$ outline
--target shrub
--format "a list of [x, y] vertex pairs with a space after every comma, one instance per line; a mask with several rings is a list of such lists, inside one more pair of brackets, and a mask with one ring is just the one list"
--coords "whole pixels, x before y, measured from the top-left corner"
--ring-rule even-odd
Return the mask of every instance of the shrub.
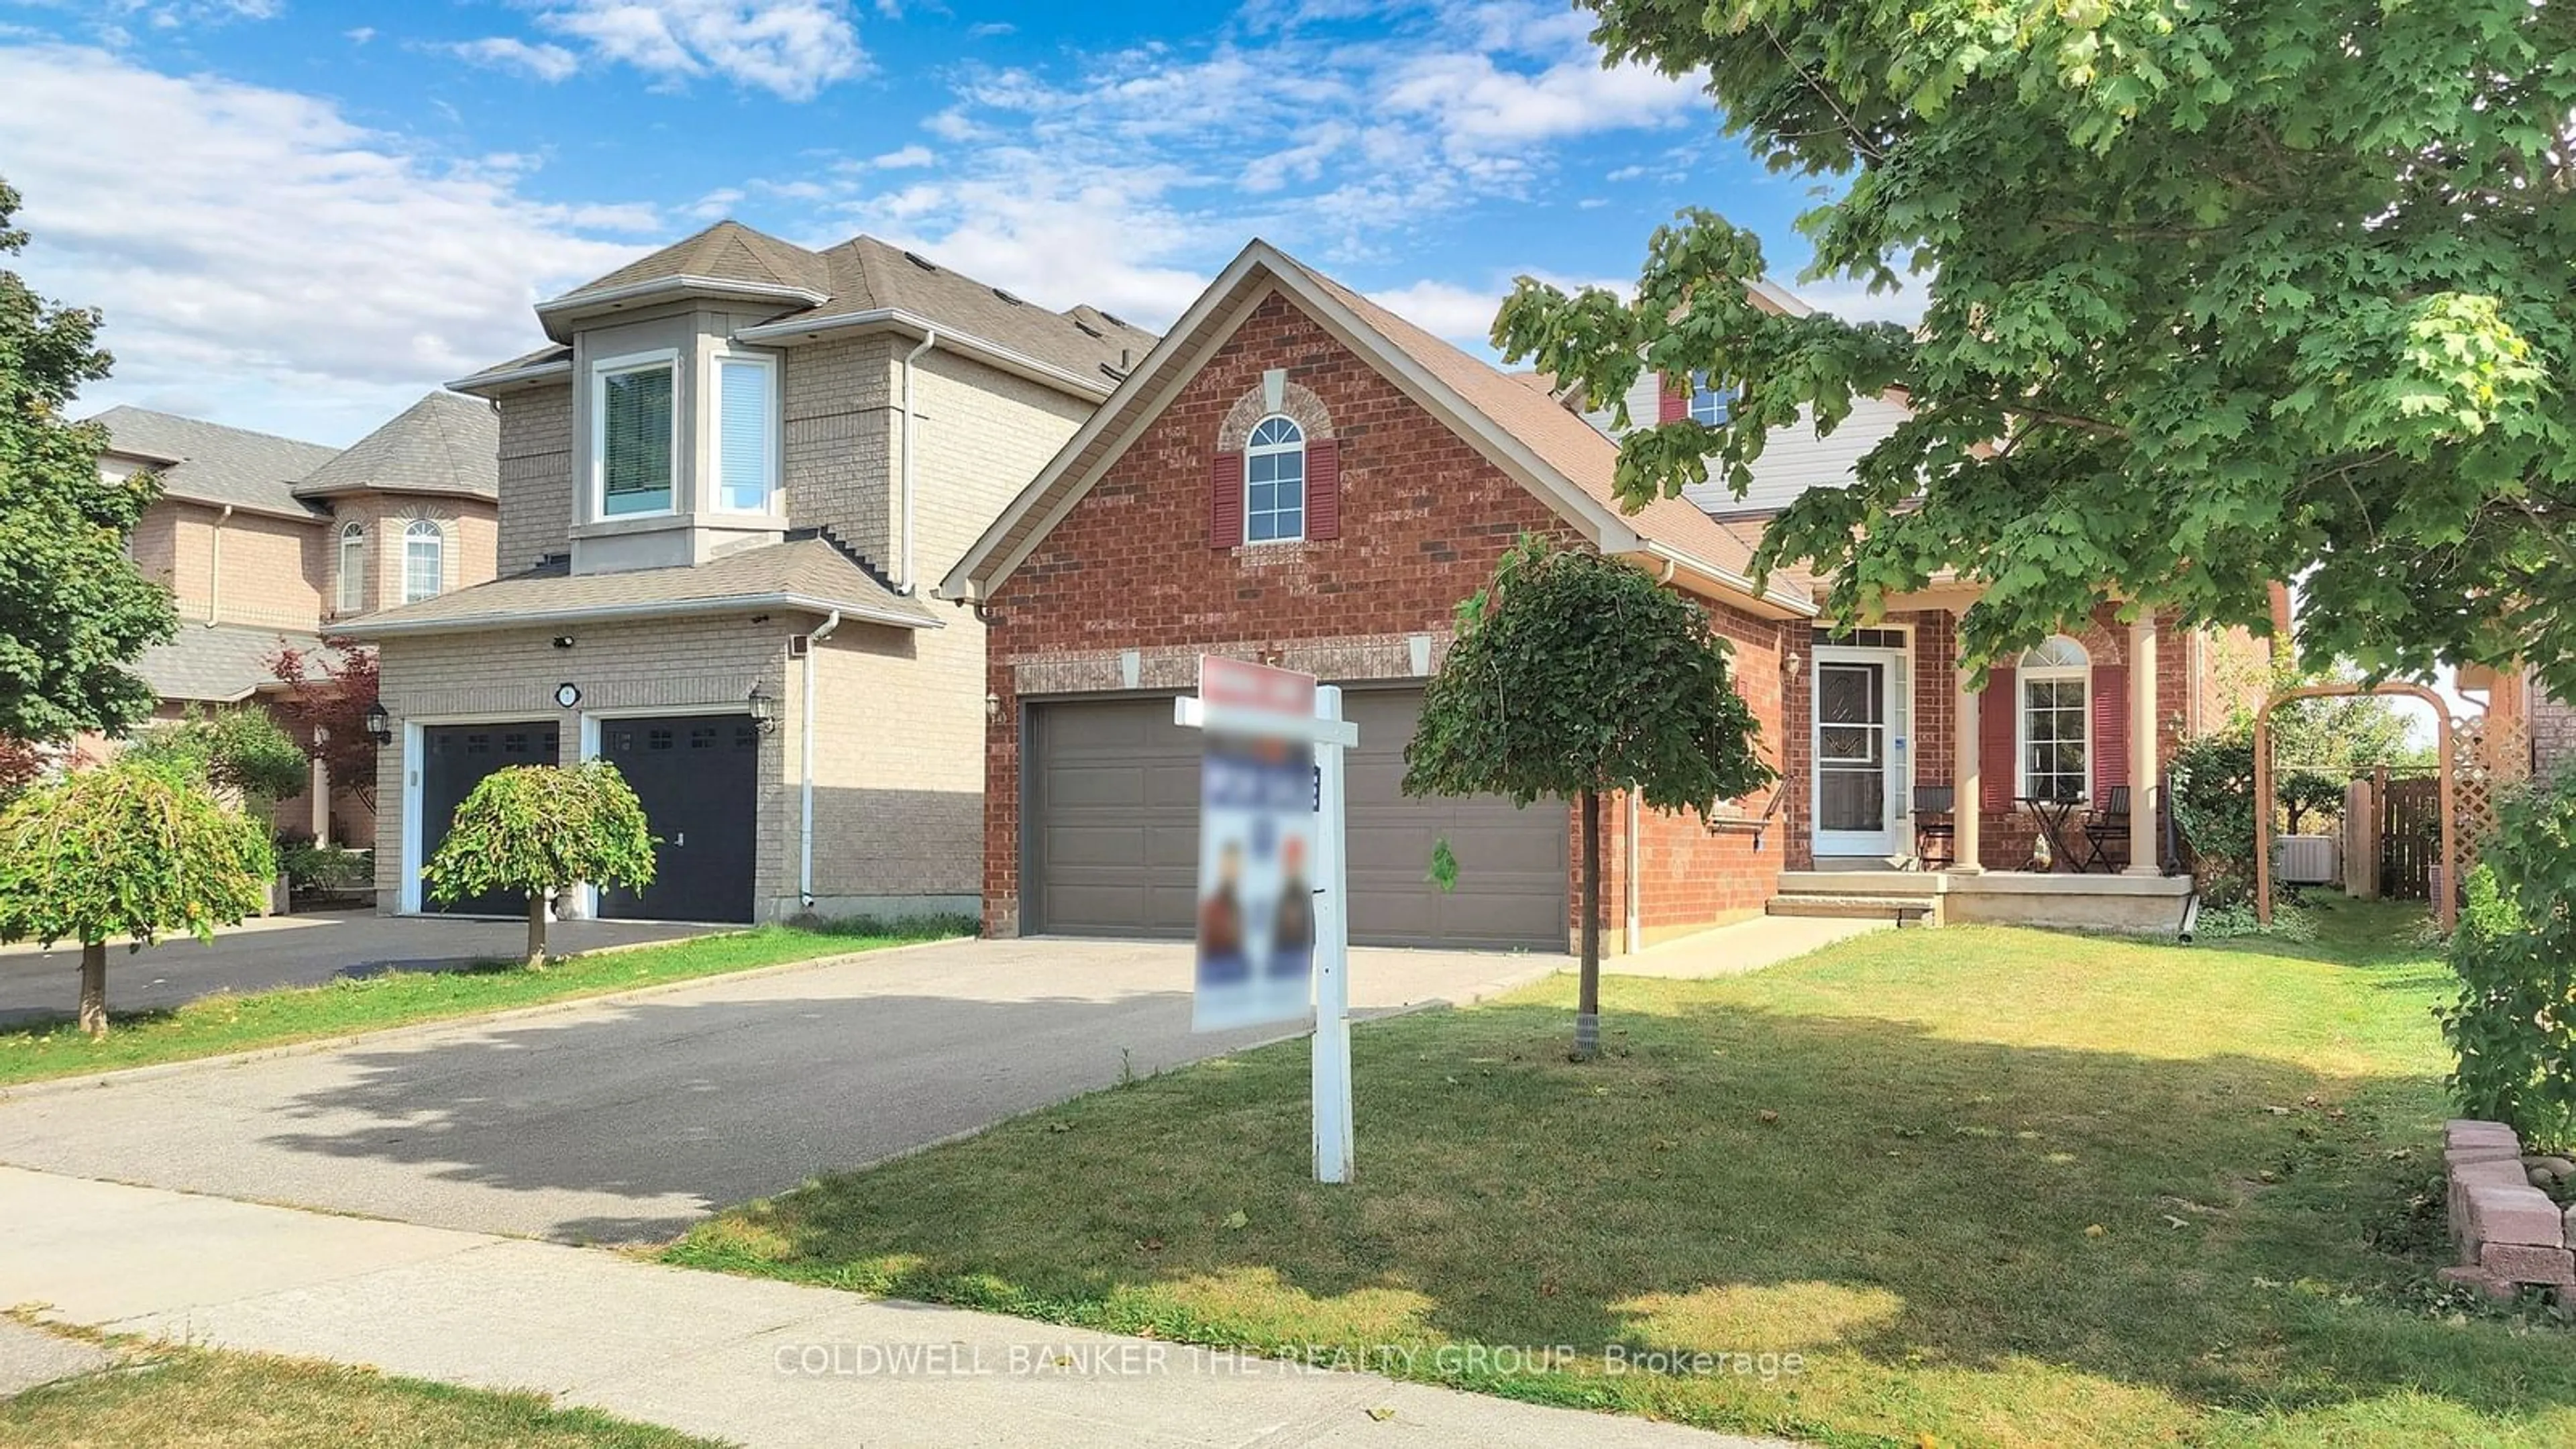
[[2167, 794], [2173, 822], [2188, 849], [2206, 907], [2227, 907], [2252, 898], [2255, 871], [2253, 739], [2250, 726], [2225, 730], [2188, 741], [2178, 749], [2169, 770]]
[[345, 890], [367, 882], [373, 875], [372, 852], [345, 848], [308, 839], [281, 842], [277, 851], [281, 869], [295, 889], [303, 891], [330, 892]]
[[2526, 1142], [2562, 1147], [2576, 1144], [2576, 922], [2571, 922], [2569, 901], [2576, 898], [2576, 765], [2514, 793], [2502, 805], [2498, 826], [2482, 846], [2482, 863], [2466, 882], [2467, 904], [2450, 941], [2449, 960], [2460, 979], [2458, 999], [2442, 1013], [2442, 1028], [2457, 1058], [2451, 1086], [2464, 1115], [2511, 1124]]
[[128, 750], [143, 761], [178, 769], [223, 790], [237, 792], [248, 799], [271, 802], [292, 797], [307, 788], [310, 780], [308, 755], [263, 707], [235, 706], [204, 712], [193, 710], [180, 722], [159, 725], [138, 736]]

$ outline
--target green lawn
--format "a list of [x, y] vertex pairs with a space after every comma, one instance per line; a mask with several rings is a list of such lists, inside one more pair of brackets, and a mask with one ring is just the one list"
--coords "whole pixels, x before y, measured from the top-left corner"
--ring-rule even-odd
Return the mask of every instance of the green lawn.
[[[1306, 1049], [1301, 1041], [1183, 1070], [1008, 1123], [974, 1139], [723, 1214], [671, 1249], [670, 1260], [1210, 1344], [1320, 1344], [1397, 1372], [1511, 1395], [1834, 1443], [2423, 1445], [2576, 1443], [2576, 1339], [2537, 1308], [2494, 1310], [2439, 1290], [2438, 1130], [2444, 1057], [2430, 1012], [2447, 979], [2403, 910], [2347, 905], [2325, 910], [2321, 944], [2167, 946], [1997, 928], [1879, 933], [1752, 976], [1702, 983], [1609, 978], [1604, 1060], [1569, 1064], [1570, 975], [1481, 1007], [1372, 1023], [1357, 1031], [1358, 1183], [1333, 1190], [1307, 1182]], [[1606, 1347], [1801, 1356], [1798, 1372], [1606, 1373]], [[1478, 1372], [1458, 1346], [1575, 1345], [1573, 1365], [1521, 1373]]]
[[[449, 972], [391, 973], [314, 987], [211, 996], [178, 1009], [117, 1016], [106, 1039], [94, 1042], [67, 1021], [40, 1026], [0, 1027], [0, 1085], [168, 1062], [588, 996], [902, 944], [972, 934], [972, 921], [942, 918], [889, 923], [847, 922], [816, 929], [769, 927], [660, 945], [563, 958], [534, 973], [511, 961]], [[109, 1000], [114, 1002], [118, 956], [110, 957]]]
[[0, 1444], [16, 1449], [438, 1449], [718, 1449], [716, 1442], [625, 1421], [587, 1410], [557, 1410], [540, 1394], [483, 1392], [378, 1375], [371, 1370], [236, 1353], [155, 1350], [135, 1367], [58, 1383], [0, 1403]]

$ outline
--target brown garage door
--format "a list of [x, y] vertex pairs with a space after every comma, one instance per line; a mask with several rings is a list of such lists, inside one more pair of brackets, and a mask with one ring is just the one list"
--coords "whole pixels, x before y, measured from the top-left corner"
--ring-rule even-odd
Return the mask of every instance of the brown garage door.
[[[1053, 703], [1033, 707], [1026, 744], [1024, 919], [1029, 930], [1065, 934], [1185, 937], [1190, 931], [1197, 859], [1198, 736], [1172, 723], [1172, 700], [1167, 698]], [[1345, 713], [1358, 724], [1362, 743], [1348, 763], [1351, 938], [1358, 944], [1566, 949], [1568, 820], [1563, 806], [1543, 801], [1522, 812], [1503, 799], [1413, 800], [1400, 794], [1401, 755], [1420, 705], [1418, 690], [1352, 690], [1346, 694]], [[1445, 835], [1461, 863], [1457, 891], [1443, 894], [1425, 880], [1432, 843]]]

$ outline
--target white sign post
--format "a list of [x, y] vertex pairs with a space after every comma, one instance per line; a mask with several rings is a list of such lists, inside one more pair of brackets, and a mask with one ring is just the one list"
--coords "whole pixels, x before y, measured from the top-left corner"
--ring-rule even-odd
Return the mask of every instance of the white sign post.
[[[1316, 1180], [1333, 1184], [1350, 1180], [1353, 1140], [1348, 1020], [1344, 751], [1356, 742], [1356, 727], [1341, 718], [1341, 691], [1298, 673], [1216, 656], [1201, 658], [1201, 695], [1176, 699], [1176, 723], [1211, 735], [1202, 788], [1200, 901], [1194, 1025], [1212, 1031], [1313, 1014], [1313, 1143]], [[1311, 783], [1284, 790], [1283, 766], [1300, 765], [1311, 748]], [[1297, 857], [1310, 837], [1314, 858], [1311, 878]]]

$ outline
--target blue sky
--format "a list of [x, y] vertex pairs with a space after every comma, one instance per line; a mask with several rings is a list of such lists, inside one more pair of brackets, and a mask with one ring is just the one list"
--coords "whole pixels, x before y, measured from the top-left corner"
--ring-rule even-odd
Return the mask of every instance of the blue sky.
[[[129, 401], [334, 443], [349, 441], [429, 387], [540, 341], [528, 305], [725, 215], [809, 245], [869, 231], [1057, 308], [1086, 301], [1150, 326], [1169, 321], [1249, 236], [1262, 235], [1441, 333], [1475, 344], [1514, 274], [1615, 284], [1634, 275], [1648, 233], [1682, 204], [1708, 205], [1763, 234], [1776, 278], [1792, 280], [1808, 260], [1790, 225], [1813, 182], [1765, 174], [1726, 136], [1696, 82], [1601, 68], [1586, 14], [1549, 0], [1247, 0], [1242, 4], [1019, 5], [990, 0], [480, 0], [377, 5], [286, 0], [0, 0], [0, 172], [23, 192], [35, 243], [18, 264], [42, 293], [105, 308], [118, 371], [83, 407]], [[1906, 316], [1906, 300], [1790, 281], [1810, 298], [1855, 315]]]

